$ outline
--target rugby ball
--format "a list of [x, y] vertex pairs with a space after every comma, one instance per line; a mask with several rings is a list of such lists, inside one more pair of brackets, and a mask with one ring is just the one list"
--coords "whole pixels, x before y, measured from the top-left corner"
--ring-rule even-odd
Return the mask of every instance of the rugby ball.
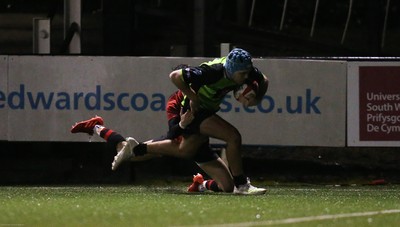
[[239, 101], [239, 98], [242, 96], [247, 99], [252, 98], [250, 97], [255, 97], [257, 93], [258, 87], [258, 83], [255, 81], [251, 82], [253, 83], [246, 83], [240, 86], [236, 89], [234, 91], [234, 95], [235, 99]]

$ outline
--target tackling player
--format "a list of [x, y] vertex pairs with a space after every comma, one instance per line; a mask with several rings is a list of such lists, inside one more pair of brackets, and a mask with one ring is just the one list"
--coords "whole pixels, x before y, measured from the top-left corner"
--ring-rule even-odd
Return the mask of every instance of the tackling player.
[[[227, 93], [245, 82], [250, 76], [254, 76], [259, 84], [259, 91], [257, 96], [243, 101], [244, 106], [256, 105], [264, 95], [268, 86], [268, 79], [253, 66], [251, 56], [247, 51], [240, 49], [233, 49], [226, 58], [215, 59], [214, 61], [203, 64], [198, 67], [190, 67], [183, 69], [173, 71], [170, 75], [172, 81], [188, 99], [184, 100], [182, 106], [190, 105], [191, 112], [194, 116], [194, 120], [185, 128], [186, 134], [183, 140], [178, 144], [170, 139], [150, 141], [145, 143], [138, 143], [134, 138], [128, 138], [125, 142], [122, 136], [118, 136], [100, 126], [96, 126], [96, 132], [108, 141], [114, 143], [119, 151], [114, 160], [112, 167], [115, 170], [122, 162], [130, 159], [132, 155], [136, 156], [140, 156], [148, 153], [152, 154], [171, 155], [178, 157], [191, 158], [197, 154], [203, 154], [206, 149], [205, 144], [209, 150], [208, 144], [209, 136], [226, 141], [227, 158], [231, 169], [230, 173], [225, 165], [215, 169], [215, 173], [209, 173], [223, 188], [223, 190], [228, 192], [233, 191], [240, 194], [263, 194], [266, 190], [262, 188], [257, 188], [251, 185], [249, 179], [244, 175], [243, 170], [240, 150], [241, 142], [241, 136], [237, 129], [216, 114], [219, 109], [220, 104]], [[92, 126], [93, 122], [84, 121], [75, 126], [86, 124]], [[91, 130], [79, 130], [75, 132], [86, 132]], [[204, 168], [206, 166], [199, 162], [200, 167]], [[205, 172], [214, 171], [212, 164], [210, 170]], [[230, 174], [232, 172], [233, 182]], [[221, 177], [217, 176], [222, 173]], [[102, 123], [97, 119], [98, 123]]]

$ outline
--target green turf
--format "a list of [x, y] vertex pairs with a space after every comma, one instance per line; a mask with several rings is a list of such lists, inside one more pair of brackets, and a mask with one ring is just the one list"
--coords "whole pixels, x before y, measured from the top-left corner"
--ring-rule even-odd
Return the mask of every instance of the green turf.
[[267, 194], [260, 196], [237, 196], [229, 194], [219, 193], [187, 194], [184, 185], [175, 186], [80, 186], [44, 187], [0, 187], [0, 226], [203, 226], [207, 225], [236, 224], [231, 226], [265, 226], [269, 225], [292, 226], [399, 226], [400, 220], [400, 213], [372, 215], [321, 220], [313, 220], [301, 221], [297, 219], [291, 224], [285, 224], [281, 221], [293, 218], [326, 215], [330, 215], [388, 210], [400, 210], [400, 185], [339, 187], [313, 186], [270, 186]]

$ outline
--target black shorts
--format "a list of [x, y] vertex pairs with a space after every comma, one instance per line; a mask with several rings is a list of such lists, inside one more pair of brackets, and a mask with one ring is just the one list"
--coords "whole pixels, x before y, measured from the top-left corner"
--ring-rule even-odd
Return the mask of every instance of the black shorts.
[[219, 158], [218, 154], [210, 148], [209, 142], [205, 142], [207, 143], [203, 143], [199, 149], [196, 154], [193, 158], [194, 161], [198, 164], [209, 162], [215, 160]]
[[200, 126], [203, 121], [208, 118], [214, 115], [215, 113], [215, 111], [206, 111], [202, 110], [202, 111], [196, 113], [192, 122], [185, 128], [184, 133], [185, 135], [198, 134], [200, 131]]
[[[187, 126], [183, 132], [183, 135], [186, 136], [194, 134], [199, 134], [200, 132], [200, 126], [203, 121], [208, 118], [214, 115], [216, 111], [206, 111], [202, 110], [202, 111], [196, 113], [194, 117], [194, 120]], [[204, 163], [215, 160], [219, 158], [218, 154], [210, 148], [209, 140], [201, 145], [193, 159], [197, 164]]]

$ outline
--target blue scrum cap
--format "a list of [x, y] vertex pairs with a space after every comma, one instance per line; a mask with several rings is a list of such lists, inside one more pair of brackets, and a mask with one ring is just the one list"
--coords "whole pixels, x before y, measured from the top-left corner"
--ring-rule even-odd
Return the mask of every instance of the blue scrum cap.
[[236, 71], [249, 70], [253, 67], [252, 62], [252, 58], [249, 52], [239, 48], [234, 48], [228, 55], [226, 58], [226, 62], [225, 62], [224, 66], [227, 72], [227, 75], [230, 79]]

